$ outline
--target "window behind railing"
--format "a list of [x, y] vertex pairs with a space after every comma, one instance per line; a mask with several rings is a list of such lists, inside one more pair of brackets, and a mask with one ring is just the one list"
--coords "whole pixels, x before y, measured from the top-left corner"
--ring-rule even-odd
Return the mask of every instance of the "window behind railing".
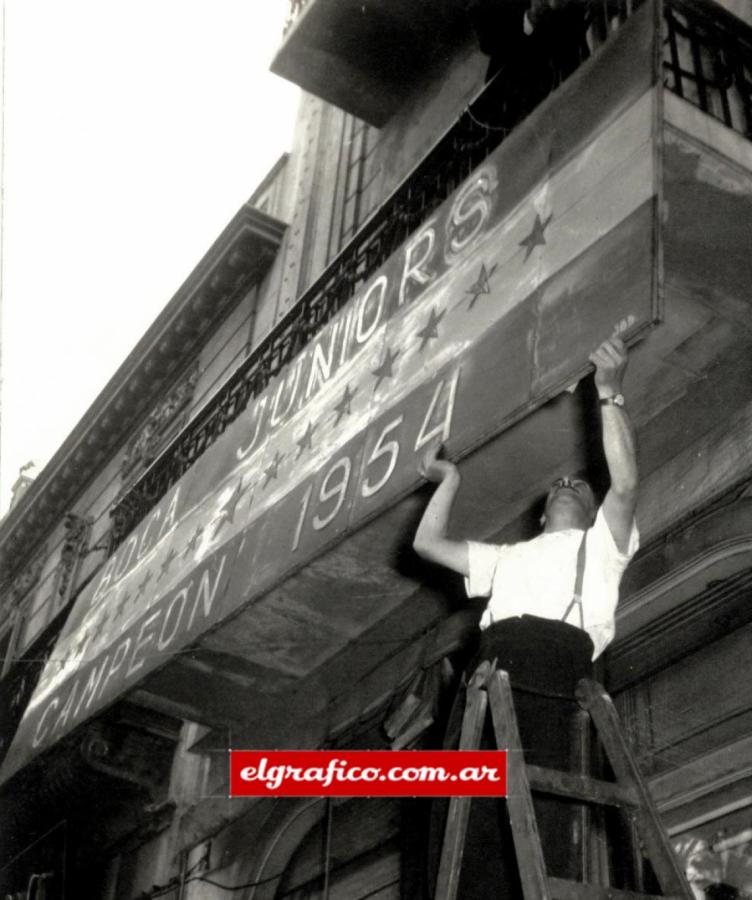
[[353, 237], [369, 211], [365, 207], [365, 192], [369, 182], [373, 179], [373, 153], [376, 143], [377, 130], [363, 121], [348, 115], [344, 124], [343, 134], [342, 165], [339, 179], [342, 183], [342, 204], [333, 256], [344, 248]]
[[665, 10], [664, 66], [665, 85], [673, 92], [747, 137], [752, 139], [752, 42], [750, 30], [726, 16], [714, 16], [707, 5], [702, 7], [695, 3], [675, 2], [667, 3]]
[[[497, 78], [492, 80], [395, 191], [377, 209], [265, 339], [113, 509], [113, 550], [192, 464], [267, 385], [450, 194], [470, 175], [505, 138], [510, 129], [488, 126], [485, 116], [500, 91], [509, 87]], [[682, 0], [665, 0], [664, 59], [666, 87], [750, 137], [750, 68], [752, 64], [752, 30], [719, 7]], [[604, 40], [612, 38], [644, 0], [594, 0], [591, 6], [590, 43], [593, 53]], [[352, 182], [348, 195], [353, 206], [353, 224], [359, 193], [356, 188], [363, 144], [368, 147], [368, 134], [354, 132]], [[522, 108], [518, 122], [533, 110]], [[344, 217], [342, 236], [350, 232]]]

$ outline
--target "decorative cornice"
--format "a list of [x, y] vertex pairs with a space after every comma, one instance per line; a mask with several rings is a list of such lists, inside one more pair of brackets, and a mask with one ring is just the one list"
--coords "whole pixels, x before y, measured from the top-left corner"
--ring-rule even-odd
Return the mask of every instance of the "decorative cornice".
[[651, 792], [662, 813], [682, 809], [706, 797], [715, 795], [741, 781], [752, 778], [752, 737], [747, 736], [689, 761], [683, 765], [650, 779]]
[[18, 608], [32, 589], [38, 583], [43, 568], [47, 559], [47, 547], [39, 549], [36, 557], [15, 577], [10, 585], [7, 601], [3, 605], [3, 613], [7, 614], [14, 609]]
[[0, 581], [6, 580], [25, 564], [32, 552], [110, 455], [120, 446], [133, 425], [156, 400], [180, 368], [200, 346], [208, 329], [228, 313], [241, 296], [263, 277], [277, 253], [286, 225], [246, 204], [241, 208], [157, 318], [14, 508], [0, 524]]
[[699, 516], [641, 552], [628, 569], [622, 584], [622, 599], [617, 614], [617, 639], [606, 653], [609, 690], [620, 690], [751, 621], [752, 611], [748, 598], [752, 580], [752, 498], [743, 496], [734, 502]]
[[[63, 816], [72, 822], [87, 823], [82, 839], [87, 852], [125, 852], [143, 844], [145, 840], [169, 826], [176, 807], [165, 793], [181, 723], [137, 708], [127, 703], [118, 703], [94, 723], [88, 723], [56, 747], [55, 752], [19, 774], [12, 789], [3, 788], [2, 797], [4, 820], [9, 830], [6, 851], [22, 847], [20, 836], [38, 833]], [[111, 810], [94, 801], [106, 790], [117, 790], [121, 810], [127, 807], [128, 815], [112, 818]]]
[[200, 372], [198, 360], [195, 360], [193, 365], [170, 392], [167, 398], [158, 403], [149, 415], [144, 424], [128, 445], [121, 467], [121, 473], [124, 482], [121, 492], [125, 491], [158, 455], [166, 443], [184, 424], [187, 413]]
[[248, 201], [249, 205], [256, 207], [260, 199], [280, 174], [287, 164], [289, 160], [289, 152], [283, 152], [276, 162], [256, 188]]
[[64, 524], [66, 532], [60, 554], [59, 575], [57, 586], [58, 596], [66, 599], [69, 591], [72, 586], [74, 573], [85, 548], [92, 523], [91, 517], [83, 517], [71, 512], [65, 515]]

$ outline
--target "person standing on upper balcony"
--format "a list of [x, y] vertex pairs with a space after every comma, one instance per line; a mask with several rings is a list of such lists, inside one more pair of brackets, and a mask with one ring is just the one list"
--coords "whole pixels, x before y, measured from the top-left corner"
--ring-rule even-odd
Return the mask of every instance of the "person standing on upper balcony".
[[490, 57], [486, 75], [487, 83], [496, 77], [495, 106], [484, 109], [490, 124], [511, 128], [526, 115], [589, 56], [586, 34], [589, 18], [589, 0], [468, 0], [466, 10], [477, 36], [481, 51]]
[[[504, 546], [448, 537], [449, 516], [460, 485], [460, 472], [453, 463], [439, 458], [435, 447], [425, 456], [421, 474], [438, 485], [419, 523], [413, 546], [420, 556], [463, 575], [468, 596], [490, 598], [480, 621], [480, 651], [465, 672], [469, 676], [483, 660], [493, 661], [510, 675], [526, 763], [574, 771], [584, 762], [578, 757], [576, 685], [581, 678], [593, 677], [592, 664], [613, 638], [620, 579], [639, 542], [634, 516], [637, 496], [638, 474], [633, 433], [621, 390], [628, 357], [621, 339], [614, 337], [601, 344], [589, 357], [595, 366], [595, 383], [600, 401], [602, 442], [611, 484], [600, 507], [587, 481], [569, 475], [555, 480], [548, 493], [541, 521], [544, 530], [536, 539]], [[463, 900], [484, 897], [517, 897], [515, 857], [506, 853], [513, 846], [506, 819], [495, 800], [474, 799], [471, 809], [461, 889]], [[537, 822], [550, 875], [578, 879], [577, 854], [571, 849], [577, 825], [572, 803], [536, 797]], [[449, 721], [447, 746], [456, 745], [463, 706], [459, 695]], [[497, 855], [488, 851], [491, 846], [502, 848]]]

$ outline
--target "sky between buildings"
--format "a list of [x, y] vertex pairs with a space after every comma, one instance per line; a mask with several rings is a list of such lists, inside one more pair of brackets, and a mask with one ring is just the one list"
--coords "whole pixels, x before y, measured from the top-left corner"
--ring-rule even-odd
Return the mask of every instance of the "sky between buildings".
[[31, 459], [46, 463], [136, 342], [291, 141], [298, 90], [267, 72], [288, 8], [284, 0], [5, 0], [3, 330], [0, 513], [5, 511], [19, 468]]

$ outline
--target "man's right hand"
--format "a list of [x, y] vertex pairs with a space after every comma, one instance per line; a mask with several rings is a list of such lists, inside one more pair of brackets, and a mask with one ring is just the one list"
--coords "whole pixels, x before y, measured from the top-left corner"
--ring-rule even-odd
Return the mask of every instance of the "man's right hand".
[[443, 565], [462, 575], [467, 576], [469, 571], [469, 559], [467, 542], [449, 539], [447, 533], [450, 514], [453, 502], [460, 485], [460, 477], [458, 467], [448, 460], [438, 458], [443, 448], [439, 442], [427, 449], [420, 466], [420, 472], [422, 476], [438, 485], [425, 509], [414, 538], [413, 547], [420, 556], [429, 561]]
[[599, 396], [608, 397], [621, 392], [622, 388], [622, 383], [628, 360], [628, 356], [626, 346], [618, 336], [614, 335], [602, 343], [590, 354], [589, 359], [595, 366], [595, 383]]
[[444, 446], [440, 444], [436, 444], [428, 449], [421, 462], [419, 469], [420, 474], [429, 481], [436, 483], [440, 483], [448, 477], [459, 477], [459, 472], [456, 465], [449, 460], [439, 459], [438, 456]]

